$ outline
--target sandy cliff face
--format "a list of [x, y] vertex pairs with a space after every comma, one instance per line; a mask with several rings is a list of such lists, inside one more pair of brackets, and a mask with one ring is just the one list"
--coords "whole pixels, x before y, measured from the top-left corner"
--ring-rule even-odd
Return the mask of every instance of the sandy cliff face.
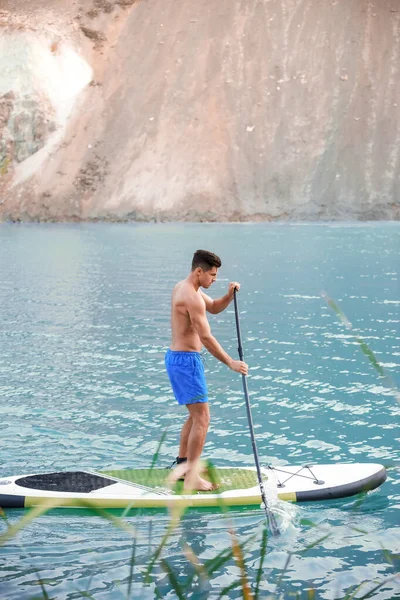
[[173, 0], [119, 0], [60, 1], [55, 9], [50, 1], [6, 0], [2, 15], [0, 98], [0, 170], [1, 180], [0, 219], [172, 219], [195, 220], [300, 219], [398, 219], [400, 215], [400, 7], [398, 0], [241, 0]]

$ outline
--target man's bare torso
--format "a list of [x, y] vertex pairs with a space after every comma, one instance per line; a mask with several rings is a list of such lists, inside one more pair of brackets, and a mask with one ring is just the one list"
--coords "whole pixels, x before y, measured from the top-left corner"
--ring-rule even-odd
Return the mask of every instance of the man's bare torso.
[[200, 289], [197, 293], [189, 281], [183, 280], [174, 287], [172, 294], [172, 306], [171, 321], [172, 335], [171, 350], [176, 351], [193, 351], [200, 352], [202, 348], [202, 344], [199, 337], [190, 320], [187, 304], [191, 296], [197, 294], [201, 294]]

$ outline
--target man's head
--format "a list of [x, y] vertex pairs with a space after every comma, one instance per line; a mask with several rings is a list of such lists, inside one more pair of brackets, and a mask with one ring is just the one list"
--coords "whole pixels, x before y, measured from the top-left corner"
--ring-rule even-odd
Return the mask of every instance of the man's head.
[[220, 258], [214, 253], [204, 250], [197, 250], [194, 254], [192, 262], [192, 273], [195, 273], [198, 277], [199, 282], [201, 287], [208, 288], [216, 279], [218, 271], [222, 263]]

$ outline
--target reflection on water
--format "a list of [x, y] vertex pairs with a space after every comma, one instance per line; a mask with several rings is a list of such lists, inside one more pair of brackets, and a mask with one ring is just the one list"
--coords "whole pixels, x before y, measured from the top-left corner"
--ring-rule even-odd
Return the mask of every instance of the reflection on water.
[[[240, 305], [245, 356], [250, 365], [249, 387], [258, 446], [263, 463], [288, 464], [367, 461], [393, 466], [398, 458], [398, 404], [362, 354], [352, 332], [369, 344], [391, 377], [399, 384], [400, 349], [398, 256], [400, 232], [398, 224], [350, 225], [100, 225], [0, 226], [0, 316], [1, 322], [0, 391], [3, 407], [1, 423], [0, 476], [57, 469], [147, 467], [164, 430], [168, 430], [159, 461], [167, 466], [174, 456], [184, 413], [173, 401], [163, 365], [164, 352], [169, 342], [169, 299], [173, 282], [186, 276], [193, 251], [202, 247], [215, 251], [224, 259], [220, 279], [209, 292], [213, 297], [224, 294], [229, 280], [241, 280]], [[393, 574], [382, 548], [399, 553], [396, 508], [399, 502], [395, 470], [389, 470], [389, 480], [361, 503], [356, 499], [281, 508], [282, 537], [270, 540], [261, 590], [272, 594], [288, 552], [301, 550], [328, 532], [330, 536], [304, 554], [294, 554], [280, 588], [287, 594], [315, 586], [321, 599], [341, 597], [349, 586]], [[128, 535], [98, 517], [72, 511], [56, 511], [32, 523], [20, 536], [1, 549], [0, 592], [8, 599], [30, 598], [39, 592], [35, 570], [48, 582], [50, 596], [73, 599], [86, 590], [96, 598], [122, 598], [126, 592], [132, 548]], [[253, 464], [240, 378], [207, 355], [212, 418], [205, 454], [218, 464], [226, 466]], [[169, 562], [184, 577], [190, 570], [180, 550], [185, 539], [204, 562], [230, 543], [225, 517], [213, 512], [188, 513], [164, 552]], [[167, 514], [145, 514], [127, 519], [138, 528], [134, 597], [154, 598], [154, 585], [143, 590], [139, 577], [167, 528]], [[263, 519], [262, 510], [240, 510], [229, 514], [241, 540], [253, 537], [245, 550], [246, 563], [253, 580], [257, 571]], [[237, 345], [233, 309], [209, 318], [213, 331], [226, 350], [235, 356]], [[240, 574], [232, 559], [213, 576], [212, 589], [197, 587], [192, 598], [215, 597]], [[339, 322], [321, 297], [321, 291], [338, 301], [353, 325], [351, 333]], [[159, 569], [155, 575], [162, 597], [173, 597], [167, 576]], [[399, 587], [394, 581], [378, 591], [376, 598], [391, 599]], [[11, 521], [18, 519], [18, 511], [8, 511]], [[230, 598], [240, 597], [239, 592], [230, 591]]]

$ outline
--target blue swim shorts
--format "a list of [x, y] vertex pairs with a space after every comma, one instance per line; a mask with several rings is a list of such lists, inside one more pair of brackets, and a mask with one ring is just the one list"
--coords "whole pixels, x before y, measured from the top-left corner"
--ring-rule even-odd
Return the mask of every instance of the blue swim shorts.
[[168, 349], [165, 356], [165, 362], [166, 368], [176, 400], [180, 405], [184, 405], [198, 403], [203, 403], [208, 401], [208, 393], [203, 364], [200, 353], [187, 351], [173, 351]]

